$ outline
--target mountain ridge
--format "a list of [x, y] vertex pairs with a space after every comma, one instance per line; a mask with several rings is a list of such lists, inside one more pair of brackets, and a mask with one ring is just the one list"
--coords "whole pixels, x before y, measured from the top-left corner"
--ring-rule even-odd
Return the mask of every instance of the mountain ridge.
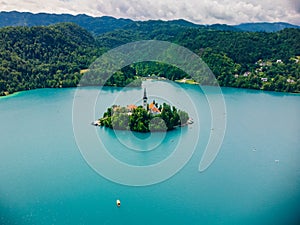
[[259, 22], [255, 23], [243, 23], [233, 26], [241, 30], [245, 31], [260, 32], [264, 31], [265, 32], [276, 32], [286, 28], [291, 28], [300, 29], [300, 26], [284, 22]]
[[162, 23], [166, 23], [172, 25], [176, 25], [184, 27], [199, 28], [205, 27], [211, 29], [217, 30], [232, 31], [263, 32], [276, 32], [286, 28], [293, 28], [300, 29], [300, 26], [288, 23], [282, 22], [276, 22], [272, 23], [268, 22], [248, 23], [242, 23], [237, 25], [219, 24], [214, 24], [208, 25], [198, 24], [182, 19], [170, 20], [166, 21], [160, 20], [135, 21], [130, 19], [118, 18], [110, 16], [93, 17], [85, 14], [80, 14], [76, 15], [66, 14], [38, 13], [25, 12], [11, 11], [0, 11], [0, 27], [11, 26], [34, 26], [49, 25], [62, 22], [72, 22], [86, 29], [96, 35], [101, 34], [119, 29], [123, 29], [128, 26], [132, 25], [136, 23], [144, 23], [156, 21]]

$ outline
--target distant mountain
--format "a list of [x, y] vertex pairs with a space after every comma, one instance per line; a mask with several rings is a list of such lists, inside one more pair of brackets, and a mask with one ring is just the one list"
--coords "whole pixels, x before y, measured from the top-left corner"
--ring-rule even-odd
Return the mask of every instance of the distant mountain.
[[243, 31], [258, 32], [276, 32], [282, 30], [286, 28], [295, 28], [300, 29], [300, 26], [294, 25], [287, 23], [280, 22], [272, 23], [262, 22], [264, 23], [243, 23], [239, 25], [233, 26]]
[[13, 11], [11, 12], [0, 12], [0, 27], [11, 26], [34, 26], [49, 25], [62, 22], [72, 22], [88, 30], [94, 34], [100, 34], [118, 29], [123, 27], [133, 22], [132, 20], [126, 19], [118, 19], [111, 17], [106, 16], [100, 17], [93, 17], [82, 14], [74, 16], [69, 14], [55, 14], [41, 13], [35, 14], [27, 12], [19, 12]]
[[76, 16], [68, 14], [57, 14], [41, 13], [35, 14], [27, 12], [21, 12], [14, 11], [10, 12], [0, 12], [0, 27], [11, 26], [38, 26], [45, 25], [45, 26], [57, 23], [66, 22], [71, 22], [76, 24], [97, 35], [116, 30], [118, 29], [131, 28], [131, 25], [135, 26], [136, 23], [149, 24], [162, 25], [186, 27], [204, 27], [204, 25], [200, 25], [181, 19], [169, 21], [155, 20], [151, 20], [143, 22], [141, 21], [135, 21], [128, 19], [117, 19], [113, 17], [106, 16], [100, 17], [92, 17], [84, 14], [76, 15]]
[[212, 30], [233, 31], [243, 31], [258, 32], [256, 31], [275, 32], [287, 28], [300, 28], [299, 26], [286, 23], [245, 23], [233, 26], [224, 24], [202, 25], [196, 24], [182, 19], [166, 21], [159, 20], [139, 21], [135, 21], [128, 19], [117, 19], [113, 17], [106, 16], [100, 17], [93, 17], [82, 14], [76, 16], [68, 14], [57, 14], [41, 13], [35, 14], [27, 12], [22, 12], [12, 11], [10, 12], [0, 12], [0, 27], [11, 26], [32, 26], [49, 25], [62, 22], [73, 22], [91, 32], [95, 35], [98, 35], [120, 29], [132, 29], [132, 26], [138, 26], [140, 25], [148, 27], [155, 26], [162, 26], [166, 28], [171, 27], [196, 28], [207, 28]]
[[233, 26], [232, 26], [224, 24], [214, 24], [212, 25], [207, 25], [206, 27], [213, 30], [229, 31], [243, 31], [238, 28]]
[[[166, 23], [172, 25], [176, 25], [184, 27], [192, 27], [196, 28], [204, 25], [195, 24], [191, 22], [181, 19], [176, 20], [164, 21], [165, 24]], [[163, 22], [163, 21], [157, 20], [155, 21], [158, 21]], [[148, 22], [150, 21], [145, 21]], [[156, 20], [152, 20], [154, 21]]]

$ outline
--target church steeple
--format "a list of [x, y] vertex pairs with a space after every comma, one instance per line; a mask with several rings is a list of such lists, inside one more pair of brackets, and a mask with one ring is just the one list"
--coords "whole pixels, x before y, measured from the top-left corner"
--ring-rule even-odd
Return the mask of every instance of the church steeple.
[[146, 111], [147, 109], [147, 98], [148, 100], [146, 92], [146, 88], [144, 88], [144, 92], [143, 101], [143, 107]]
[[144, 88], [144, 95], [143, 99], [147, 99], [146, 90], [146, 88]]

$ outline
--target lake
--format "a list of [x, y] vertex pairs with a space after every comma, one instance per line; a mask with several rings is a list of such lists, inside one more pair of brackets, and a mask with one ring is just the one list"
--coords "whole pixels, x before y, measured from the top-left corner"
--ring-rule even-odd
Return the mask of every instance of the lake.
[[[166, 102], [188, 112], [194, 120], [194, 124], [165, 133], [142, 134], [96, 127], [89, 125], [92, 121], [102, 116], [106, 108], [114, 104], [121, 105], [142, 104], [143, 88], [116, 88], [104, 87], [99, 93], [99, 88], [41, 89], [24, 92], [8, 97], [0, 98], [0, 122], [1, 126], [0, 145], [0, 224], [208, 224], [212, 225], [217, 224], [300, 224], [300, 95], [228, 88], [222, 88], [226, 108], [217, 109], [226, 123], [226, 129], [222, 134], [224, 139], [216, 157], [206, 170], [199, 172], [199, 164], [209, 142], [211, 134], [218, 131], [213, 121], [214, 115], [209, 107], [209, 99], [218, 96], [214, 87], [208, 87], [205, 92], [198, 86], [159, 81], [147, 81], [142, 84], [147, 88], [148, 102], [154, 100], [160, 103]], [[116, 206], [116, 199], [121, 200], [121, 208]]]

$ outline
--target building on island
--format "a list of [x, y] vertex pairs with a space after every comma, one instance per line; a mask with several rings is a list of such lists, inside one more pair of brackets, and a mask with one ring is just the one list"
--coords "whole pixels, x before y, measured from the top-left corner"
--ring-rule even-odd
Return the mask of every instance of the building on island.
[[154, 100], [153, 102], [149, 104], [149, 108], [147, 102], [147, 100], [148, 100], [146, 92], [146, 88], [144, 88], [143, 104], [143, 108], [147, 111], [148, 111], [152, 114], [155, 114], [156, 115], [161, 113], [159, 109], [157, 107], [157, 103], [156, 105]]
[[154, 114], [155, 115], [162, 113], [161, 112], [157, 107], [155, 103], [155, 101], [153, 101], [153, 102], [149, 104], [149, 109], [150, 113]]
[[127, 108], [129, 112], [132, 112], [135, 108], [136, 110], [137, 106], [132, 104], [131, 105], [127, 105]]
[[146, 111], [147, 109], [147, 98], [148, 100], [146, 93], [146, 88], [144, 88], [144, 92], [143, 101], [143, 107]]
[[127, 113], [129, 116], [132, 115], [133, 110], [137, 108], [137, 106], [132, 104], [131, 105], [127, 105], [127, 109], [128, 113]]
[[[148, 101], [148, 99], [146, 91], [146, 87], [144, 90], [143, 101], [143, 109], [144, 109], [148, 112], [152, 114], [157, 115], [161, 113], [161, 111], [158, 107], [157, 102], [156, 104], [155, 100], [148, 105], [147, 99]], [[112, 111], [114, 112], [123, 113], [127, 113], [127, 115], [132, 115], [133, 111], [139, 107], [133, 104], [129, 104], [131, 105], [127, 105], [127, 107], [122, 107], [119, 105], [113, 105], [112, 107]]]

